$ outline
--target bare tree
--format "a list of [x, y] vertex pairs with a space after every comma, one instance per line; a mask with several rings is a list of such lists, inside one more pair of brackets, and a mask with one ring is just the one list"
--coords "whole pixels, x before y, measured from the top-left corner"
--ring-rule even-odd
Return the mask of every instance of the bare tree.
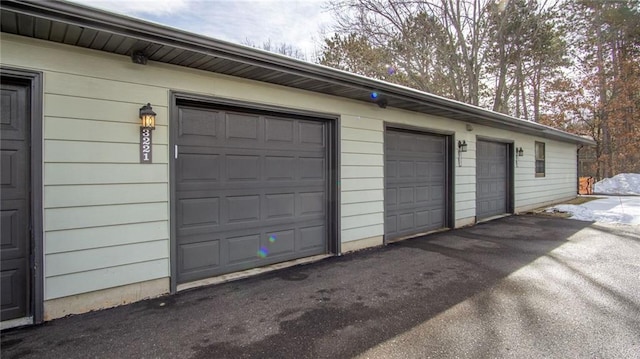
[[337, 23], [336, 32], [345, 35], [355, 34], [366, 40], [372, 49], [389, 49], [393, 54], [393, 61], [399, 70], [414, 87], [448, 96], [458, 100], [477, 105], [481, 88], [485, 53], [483, 49], [486, 45], [488, 37], [486, 23], [489, 9], [485, 0], [447, 0], [425, 1], [397, 0], [344, 0], [331, 2], [330, 7], [335, 15]]
[[258, 45], [253, 41], [247, 38], [241, 44], [248, 46], [287, 56], [304, 61], [309, 61], [306, 55], [301, 49], [289, 44], [283, 42], [279, 43], [274, 43], [269, 39], [261, 44], [263, 45]]

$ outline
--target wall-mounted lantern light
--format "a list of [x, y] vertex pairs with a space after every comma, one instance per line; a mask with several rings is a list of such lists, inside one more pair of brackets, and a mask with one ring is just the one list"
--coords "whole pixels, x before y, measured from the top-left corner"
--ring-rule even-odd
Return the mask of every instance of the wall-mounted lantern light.
[[463, 141], [458, 141], [458, 148], [459, 152], [467, 152], [467, 145], [465, 140], [461, 140]]
[[140, 108], [139, 112], [139, 116], [141, 120], [141, 127], [144, 128], [151, 129], [151, 130], [155, 129], [155, 122], [156, 114], [152, 109], [152, 108], [149, 102], [148, 104]]
[[140, 163], [152, 163], [152, 132], [155, 128], [155, 124], [156, 114], [152, 109], [152, 108], [149, 102], [148, 104], [141, 107], [139, 111], [139, 117], [141, 122], [140, 129]]
[[523, 157], [524, 153], [523, 148], [521, 147], [517, 148], [515, 148], [516, 163], [516, 167], [518, 167], [518, 157]]
[[458, 164], [460, 168], [462, 165], [462, 154], [463, 152], [467, 152], [467, 145], [465, 140], [460, 141], [459, 139], [458, 144]]

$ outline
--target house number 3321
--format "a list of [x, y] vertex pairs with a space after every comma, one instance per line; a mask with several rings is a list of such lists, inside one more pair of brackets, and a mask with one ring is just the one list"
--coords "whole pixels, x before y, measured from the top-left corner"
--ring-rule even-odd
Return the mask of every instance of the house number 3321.
[[147, 128], [140, 128], [140, 163], [152, 163], [152, 131]]

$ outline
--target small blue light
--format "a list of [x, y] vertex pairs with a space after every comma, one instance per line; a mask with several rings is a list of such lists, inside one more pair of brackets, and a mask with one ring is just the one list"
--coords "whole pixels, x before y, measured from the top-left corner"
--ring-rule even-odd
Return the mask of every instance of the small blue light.
[[377, 99], [378, 97], [378, 93], [376, 92], [372, 92], [370, 96], [371, 96], [372, 99]]

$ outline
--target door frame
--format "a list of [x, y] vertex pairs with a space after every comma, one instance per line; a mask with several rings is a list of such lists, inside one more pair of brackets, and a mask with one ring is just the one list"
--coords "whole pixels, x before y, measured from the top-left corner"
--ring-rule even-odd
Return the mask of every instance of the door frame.
[[44, 302], [44, 283], [43, 216], [43, 73], [15, 68], [10, 68], [2, 66], [0, 72], [2, 79], [29, 86], [30, 136], [30, 167], [31, 173], [30, 224], [31, 228], [30, 235], [30, 280], [30, 312], [33, 322], [24, 324], [35, 324], [43, 322]]
[[386, 192], [386, 146], [384, 139], [385, 134], [390, 130], [397, 130], [406, 132], [419, 134], [441, 136], [445, 138], [445, 187], [446, 194], [445, 213], [445, 229], [455, 229], [455, 157], [454, 155], [455, 131], [441, 130], [394, 123], [389, 122], [385, 122], [383, 136], [383, 191], [383, 242], [385, 245], [389, 243], [386, 233], [386, 201], [387, 203]]
[[[507, 200], [506, 207], [506, 214], [515, 214], [515, 167], [514, 163], [515, 159], [515, 141], [512, 139], [499, 138], [477, 135], [476, 138], [476, 147], [478, 141], [491, 142], [505, 144], [507, 147], [506, 167], [507, 173], [507, 185], [506, 194]], [[477, 211], [477, 193], [475, 206], [476, 216], [476, 222], [478, 222]], [[477, 153], [476, 155], [476, 169], [477, 167]], [[477, 184], [477, 177], [476, 182]]]
[[190, 93], [178, 91], [170, 91], [168, 118], [169, 134], [169, 143], [170, 221], [170, 293], [176, 293], [178, 285], [177, 280], [177, 228], [175, 219], [177, 214], [175, 206], [176, 200], [175, 184], [176, 180], [176, 159], [175, 146], [178, 134], [177, 122], [179, 117], [179, 103], [190, 102], [207, 106], [220, 106], [235, 107], [251, 111], [268, 112], [286, 115], [296, 115], [314, 118], [327, 121], [327, 158], [328, 162], [327, 195], [327, 253], [335, 255], [341, 255], [341, 241], [340, 208], [341, 198], [339, 185], [340, 175], [340, 115], [277, 106]]

